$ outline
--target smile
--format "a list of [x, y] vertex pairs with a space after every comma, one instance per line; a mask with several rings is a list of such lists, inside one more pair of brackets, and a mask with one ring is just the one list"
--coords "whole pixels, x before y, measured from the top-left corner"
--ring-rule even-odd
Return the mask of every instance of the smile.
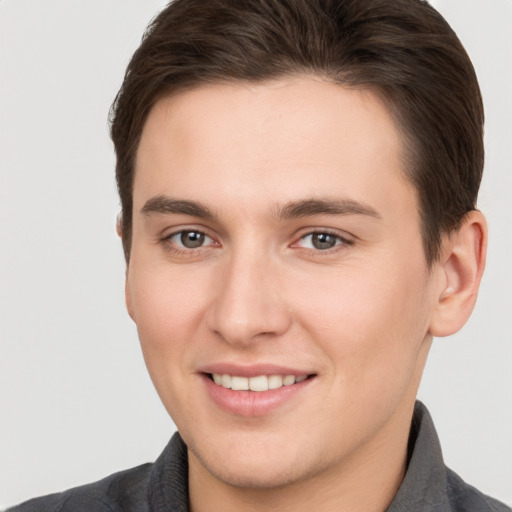
[[217, 364], [203, 369], [200, 373], [204, 386], [212, 404], [224, 411], [239, 417], [261, 417], [289, 404], [298, 403], [294, 397], [304, 396], [308, 389], [314, 389], [319, 374], [272, 365], [258, 365], [247, 367], [236, 366], [228, 364]]
[[211, 377], [215, 384], [224, 388], [239, 391], [250, 391], [261, 392], [278, 389], [284, 386], [290, 386], [296, 383], [300, 383], [308, 378], [308, 375], [260, 375], [252, 377], [247, 377], [234, 375], [213, 373]]

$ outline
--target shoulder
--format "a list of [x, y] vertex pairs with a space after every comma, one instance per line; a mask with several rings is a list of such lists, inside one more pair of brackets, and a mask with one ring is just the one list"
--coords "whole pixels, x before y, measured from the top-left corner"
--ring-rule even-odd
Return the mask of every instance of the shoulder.
[[32, 499], [10, 509], [6, 512], [117, 512], [123, 510], [133, 510], [142, 511], [146, 510], [148, 482], [153, 464], [145, 464], [140, 466], [113, 474], [97, 482], [70, 489], [63, 492]]
[[446, 467], [442, 454], [441, 446], [431, 417], [427, 409], [421, 402], [417, 402], [415, 408], [410, 430], [409, 443], [409, 460], [405, 477], [394, 499], [388, 508], [386, 512], [403, 512], [412, 510], [426, 512], [512, 512], [511, 508], [482, 493], [472, 486], [467, 484], [454, 472]]
[[454, 511], [459, 512], [512, 512], [511, 508], [499, 501], [482, 493], [474, 487], [466, 483], [453, 471], [447, 468], [447, 492]]
[[155, 462], [141, 465], [134, 468], [116, 473], [96, 482], [59, 493], [33, 499], [11, 508], [7, 512], [135, 512], [183, 512], [188, 511], [188, 465], [187, 448], [177, 431]]

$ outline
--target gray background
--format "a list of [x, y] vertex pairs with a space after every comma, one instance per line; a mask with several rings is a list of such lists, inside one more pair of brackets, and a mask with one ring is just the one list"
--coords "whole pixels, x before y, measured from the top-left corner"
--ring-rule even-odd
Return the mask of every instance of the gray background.
[[[0, 2], [0, 296], [0, 506], [98, 479], [112, 472], [156, 459], [174, 429], [146, 374], [134, 327], [125, 311], [123, 299], [123, 256], [114, 228], [118, 205], [113, 177], [114, 159], [105, 118], [130, 56], [138, 44], [146, 23], [165, 3], [157, 0], [4, 0]], [[506, 0], [437, 0], [435, 4], [459, 34], [477, 68], [487, 108], [487, 162], [479, 206], [488, 216], [490, 231], [488, 266], [476, 311], [467, 326], [455, 337], [435, 340], [420, 393], [436, 421], [447, 463], [475, 486], [512, 504], [512, 170], [512, 1]]]

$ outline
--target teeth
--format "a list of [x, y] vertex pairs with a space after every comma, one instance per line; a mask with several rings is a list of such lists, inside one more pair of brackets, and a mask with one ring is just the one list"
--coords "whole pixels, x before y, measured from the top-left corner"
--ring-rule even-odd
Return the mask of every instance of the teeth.
[[295, 376], [293, 375], [288, 375], [283, 378], [283, 385], [286, 386], [293, 385], [295, 382]]
[[266, 391], [269, 389], [268, 382], [268, 377], [263, 375], [262, 376], [252, 377], [249, 380], [249, 389], [253, 391]]
[[279, 375], [273, 375], [268, 377], [268, 388], [271, 389], [275, 389], [279, 388], [283, 386], [283, 378]]
[[283, 386], [289, 386], [304, 381], [307, 377], [307, 375], [293, 376], [295, 375], [272, 375], [268, 376], [264, 375], [249, 378], [240, 376], [233, 376], [226, 374], [213, 374], [213, 379], [216, 384], [228, 389], [237, 390], [249, 390], [258, 392], [277, 389]]
[[236, 390], [249, 390], [249, 379], [245, 377], [233, 376], [231, 378], [231, 389]]
[[229, 389], [231, 388], [231, 383], [232, 379], [230, 375], [224, 374], [221, 377], [221, 386]]

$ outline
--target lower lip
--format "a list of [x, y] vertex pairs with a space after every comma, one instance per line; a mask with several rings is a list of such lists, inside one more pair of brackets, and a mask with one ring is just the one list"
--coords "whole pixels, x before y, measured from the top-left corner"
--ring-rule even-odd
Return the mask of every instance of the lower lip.
[[225, 411], [239, 416], [252, 417], [262, 416], [280, 407], [289, 401], [298, 394], [304, 391], [311, 383], [313, 379], [309, 378], [301, 382], [275, 389], [266, 391], [236, 391], [222, 387], [214, 383], [207, 375], [203, 375], [203, 379], [210, 397], [216, 405]]

